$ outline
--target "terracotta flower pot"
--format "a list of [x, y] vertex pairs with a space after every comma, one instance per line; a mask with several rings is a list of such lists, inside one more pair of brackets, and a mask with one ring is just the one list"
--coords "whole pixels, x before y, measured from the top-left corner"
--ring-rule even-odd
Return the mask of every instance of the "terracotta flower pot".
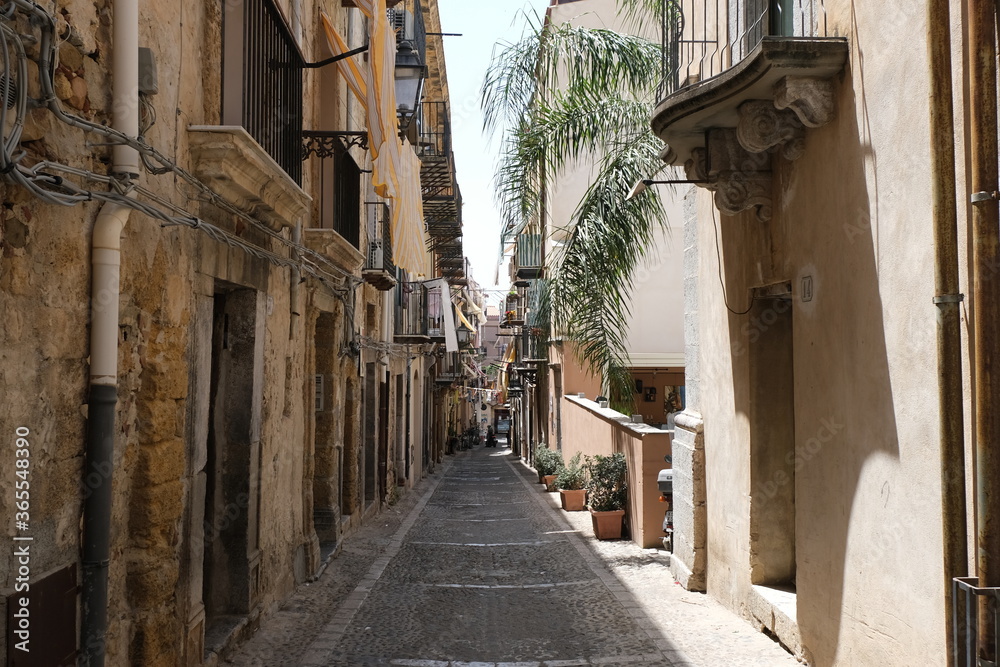
[[543, 476], [543, 482], [545, 485], [547, 491], [552, 491], [556, 490], [554, 484], [557, 475], [553, 474], [554, 475], [547, 475]]
[[561, 489], [560, 492], [562, 507], [565, 511], [581, 511], [585, 509], [586, 489], [572, 490]]
[[592, 520], [594, 532], [597, 539], [619, 539], [622, 537], [624, 510], [598, 511], [591, 510]]

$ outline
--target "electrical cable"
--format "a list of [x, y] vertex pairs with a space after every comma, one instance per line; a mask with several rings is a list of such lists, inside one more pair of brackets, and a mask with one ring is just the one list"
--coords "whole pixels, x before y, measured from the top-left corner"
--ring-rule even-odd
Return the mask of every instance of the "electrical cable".
[[751, 310], [756, 300], [756, 295], [752, 294], [750, 303], [744, 311], [735, 311], [729, 304], [725, 284], [723, 278], [723, 274], [721, 260], [721, 253], [719, 241], [719, 233], [714, 204], [711, 208], [713, 223], [713, 229], [715, 233], [715, 242], [717, 253], [717, 257], [718, 273], [722, 289], [725, 306], [730, 313], [737, 315], [745, 315]]
[[[242, 250], [275, 265], [299, 270], [317, 279], [340, 300], [362, 281], [321, 254], [291, 240], [218, 194], [202, 181], [149, 145], [142, 136], [133, 138], [117, 130], [64, 112], [54, 92], [53, 76], [57, 56], [55, 40], [55, 20], [47, 11], [29, 0], [10, 0], [0, 12], [0, 46], [3, 56], [4, 93], [10, 90], [12, 80], [16, 90], [16, 117], [0, 146], [0, 172], [47, 203], [68, 206], [87, 201], [113, 201], [130, 207], [166, 224], [181, 224], [201, 231], [214, 240]], [[20, 35], [4, 22], [12, 19], [17, 7], [35, 17], [42, 28], [39, 51], [39, 81], [43, 96], [38, 102], [49, 109], [60, 121], [83, 130], [97, 133], [115, 143], [127, 145], [138, 151], [146, 170], [153, 174], [173, 173], [196, 189], [201, 199], [241, 219], [266, 236], [289, 249], [299, 260], [292, 259], [252, 244], [238, 236], [200, 219], [149, 190], [133, 183], [129, 175], [109, 176], [48, 161], [41, 161], [30, 167], [20, 164], [26, 154], [22, 152], [15, 156], [13, 151], [19, 144], [27, 107], [27, 59]], [[84, 188], [48, 171], [60, 171], [106, 185], [117, 192], [96, 192]], [[155, 109], [145, 94], [140, 96], [140, 106], [146, 113], [142, 134], [155, 124]], [[151, 205], [124, 195], [131, 189], [176, 214], [172, 215]], [[10, 53], [13, 48], [18, 65], [18, 76], [13, 80], [10, 75]], [[0, 128], [6, 130], [8, 113], [6, 104], [0, 104]]]

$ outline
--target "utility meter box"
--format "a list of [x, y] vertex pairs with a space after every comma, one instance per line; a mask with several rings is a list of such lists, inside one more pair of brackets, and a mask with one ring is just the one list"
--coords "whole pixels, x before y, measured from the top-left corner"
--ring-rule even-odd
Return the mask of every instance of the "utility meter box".
[[664, 469], [659, 471], [657, 481], [659, 490], [661, 494], [672, 494], [672, 480], [673, 478], [672, 469]]

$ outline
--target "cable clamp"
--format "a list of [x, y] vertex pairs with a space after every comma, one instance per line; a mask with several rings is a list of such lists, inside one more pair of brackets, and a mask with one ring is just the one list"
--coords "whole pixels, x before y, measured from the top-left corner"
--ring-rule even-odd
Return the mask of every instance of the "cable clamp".
[[950, 295], [941, 295], [933, 297], [933, 301], [935, 304], [950, 303], [960, 303], [964, 301], [964, 294], [952, 294]]
[[990, 201], [997, 200], [1000, 195], [997, 191], [989, 192], [981, 191], [970, 194], [970, 203], [975, 204], [981, 204]]

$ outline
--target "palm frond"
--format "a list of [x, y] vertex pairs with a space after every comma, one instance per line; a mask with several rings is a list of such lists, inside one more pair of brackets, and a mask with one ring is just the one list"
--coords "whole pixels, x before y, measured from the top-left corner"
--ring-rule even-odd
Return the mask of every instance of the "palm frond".
[[574, 85], [585, 81], [596, 96], [623, 96], [644, 97], [654, 84], [660, 60], [661, 46], [648, 40], [602, 28], [586, 28], [565, 24], [538, 23], [537, 14], [533, 19], [526, 13], [529, 29], [519, 42], [501, 44], [488, 69], [481, 91], [481, 104], [484, 111], [484, 124], [487, 131], [505, 127], [516, 127], [530, 116], [532, 107], [541, 99], [543, 92], [555, 90], [562, 84]]
[[[564, 338], [576, 342], [579, 356], [587, 367], [601, 376], [613, 405], [625, 412], [631, 410], [633, 395], [627, 352], [632, 273], [647, 251], [665, 214], [656, 192], [652, 189], [627, 202], [625, 198], [635, 182], [663, 168], [657, 156], [661, 144], [649, 129], [648, 117], [657, 82], [662, 45], [612, 30], [551, 23], [526, 15], [528, 30], [519, 42], [504, 45], [494, 56], [480, 93], [486, 130], [502, 129], [505, 138], [493, 183], [507, 239], [525, 226], [543, 218], [547, 182], [555, 182], [571, 162], [601, 155], [595, 177], [572, 215], [565, 244], [548, 258], [546, 290], [539, 305], [540, 312], [551, 313], [551, 324]], [[660, 0], [621, 0], [621, 8], [635, 16], [659, 7]]]
[[627, 202], [626, 197], [634, 182], [659, 167], [656, 155], [657, 138], [649, 131], [636, 143], [624, 144], [606, 156], [597, 175], [574, 213], [570, 234], [552, 267], [549, 284], [551, 307], [554, 326], [565, 333], [565, 337], [576, 342], [582, 359], [591, 369], [600, 371], [612, 398], [622, 405], [631, 404], [632, 392], [620, 393], [624, 385], [622, 370], [627, 367], [627, 329], [633, 272], [653, 242], [654, 233], [664, 220], [664, 212], [657, 193], [652, 189]]

